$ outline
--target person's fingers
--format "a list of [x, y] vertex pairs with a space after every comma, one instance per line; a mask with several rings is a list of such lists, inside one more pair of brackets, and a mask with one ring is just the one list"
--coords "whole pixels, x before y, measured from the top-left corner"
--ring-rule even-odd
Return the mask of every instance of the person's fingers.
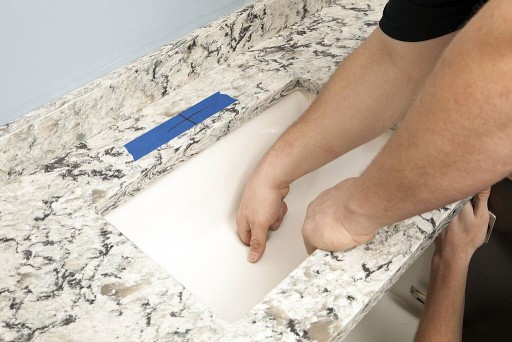
[[464, 206], [457, 215], [450, 223], [450, 226], [463, 225], [463, 226], [468, 224], [473, 221], [475, 214], [475, 209], [472, 204], [473, 203], [466, 203]]
[[268, 228], [273, 231], [274, 231], [278, 230], [288, 210], [287, 205], [283, 200], [281, 203], [281, 207], [276, 221]]
[[310, 242], [305, 230], [303, 226], [302, 235], [304, 244], [306, 251], [309, 254], [307, 255], [311, 255], [316, 249]]
[[307, 254], [310, 255], [317, 249], [314, 247], [305, 240], [304, 241], [304, 242]]
[[480, 215], [484, 215], [488, 216], [488, 201], [490, 194], [490, 189], [489, 189], [482, 191], [477, 194], [473, 197], [472, 202], [474, 209], [475, 215], [479, 216]]
[[260, 259], [264, 252], [266, 244], [267, 234], [267, 229], [260, 227], [251, 227], [250, 250], [249, 249], [248, 261], [252, 262], [256, 262]]
[[439, 249], [440, 248], [442, 244], [443, 234], [446, 230], [446, 229], [442, 232], [435, 238], [434, 243], [435, 249]]
[[480, 234], [480, 245], [486, 241], [486, 236], [488, 232], [489, 228], [489, 223], [491, 218], [490, 213], [488, 207], [488, 201], [490, 194], [490, 189], [482, 191], [475, 195], [473, 199], [474, 210], [476, 229], [477, 227]]
[[251, 230], [249, 225], [246, 220], [242, 218], [238, 215], [236, 219], [237, 229], [238, 233], [241, 240], [245, 245], [249, 246], [251, 237]]

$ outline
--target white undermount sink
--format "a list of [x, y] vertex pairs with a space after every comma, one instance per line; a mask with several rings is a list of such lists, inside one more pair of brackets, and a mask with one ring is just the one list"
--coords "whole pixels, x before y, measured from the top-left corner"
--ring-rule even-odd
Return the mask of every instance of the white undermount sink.
[[[107, 219], [151, 258], [159, 264], [222, 319], [232, 323], [241, 318], [259, 301], [307, 257], [300, 232], [308, 204], [323, 190], [346, 178], [359, 175], [384, 144], [391, 133], [386, 134], [342, 157], [294, 183], [287, 199], [289, 211], [279, 231], [271, 233], [265, 254], [259, 263], [251, 264], [246, 259], [248, 247], [241, 243], [236, 232], [235, 218], [245, 182], [258, 160], [283, 131], [306, 110], [315, 96], [302, 91], [295, 91], [241, 127], [163, 177], [128, 201], [106, 215]], [[363, 341], [358, 337], [352, 334], [347, 337], [347, 341]]]

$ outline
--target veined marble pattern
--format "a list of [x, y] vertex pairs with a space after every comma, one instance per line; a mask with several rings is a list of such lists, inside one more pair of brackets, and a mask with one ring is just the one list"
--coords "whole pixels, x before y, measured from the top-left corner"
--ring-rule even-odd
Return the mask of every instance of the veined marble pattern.
[[39, 165], [43, 164], [60, 155], [66, 150], [96, 134], [116, 122], [132, 115], [149, 104], [172, 93], [177, 89], [231, 59], [240, 53], [281, 31], [331, 3], [331, 0], [259, 0], [241, 10], [226, 16], [173, 42], [150, 54], [51, 103], [25, 115], [19, 119], [5, 126], [0, 127], [0, 186], [17, 177], [31, 172]]
[[[118, 115], [100, 132], [26, 174], [11, 178], [2, 188], [0, 199], [0, 259], [4, 263], [0, 277], [0, 341], [60, 341], [109, 340], [144, 341], [327, 341], [342, 339], [441, 230], [463, 203], [458, 203], [408, 220], [380, 231], [376, 238], [367, 244], [342, 253], [315, 252], [243, 318], [234, 324], [228, 324], [216, 317], [201, 303], [105, 220], [101, 215], [230, 132], [286, 94], [300, 87], [318, 93], [341, 60], [365, 39], [376, 25], [385, 1], [341, 1], [310, 15], [277, 35], [260, 43], [202, 74], [200, 78], [177, 87], [167, 96], [133, 112]], [[215, 91], [225, 92], [239, 101], [137, 162], [133, 161], [122, 145]], [[124, 97], [111, 99], [123, 103]]]

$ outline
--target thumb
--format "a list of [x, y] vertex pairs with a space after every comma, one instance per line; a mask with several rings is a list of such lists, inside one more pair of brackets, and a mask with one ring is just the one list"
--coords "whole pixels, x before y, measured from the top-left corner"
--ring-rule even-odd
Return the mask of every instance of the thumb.
[[263, 228], [251, 228], [251, 233], [250, 248], [248, 257], [248, 261], [253, 262], [253, 263], [259, 261], [264, 252], [266, 245], [267, 233], [267, 229]]
[[488, 211], [487, 204], [488, 200], [490, 196], [490, 189], [485, 190], [479, 192], [479, 193], [474, 196], [472, 200], [472, 205], [473, 203], [475, 213], [478, 213], [482, 211]]

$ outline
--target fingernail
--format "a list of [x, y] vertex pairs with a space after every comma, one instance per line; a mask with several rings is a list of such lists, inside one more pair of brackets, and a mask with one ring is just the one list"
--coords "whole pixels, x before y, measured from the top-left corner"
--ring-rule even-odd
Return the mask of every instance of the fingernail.
[[255, 262], [256, 261], [258, 256], [256, 252], [250, 252], [248, 256], [248, 261], [253, 262]]

